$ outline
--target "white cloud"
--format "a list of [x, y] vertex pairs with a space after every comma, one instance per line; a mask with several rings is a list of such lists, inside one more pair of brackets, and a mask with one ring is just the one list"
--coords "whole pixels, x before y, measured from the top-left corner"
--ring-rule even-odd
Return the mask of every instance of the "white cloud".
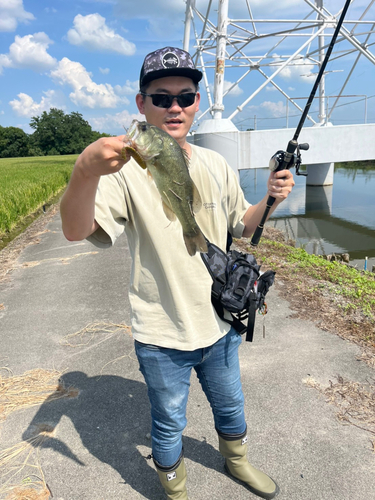
[[125, 104], [129, 104], [128, 98], [118, 95], [110, 84], [96, 84], [91, 78], [91, 74], [78, 62], [72, 61], [65, 57], [59, 63], [57, 68], [51, 72], [51, 77], [62, 85], [69, 85], [73, 90], [69, 97], [77, 105], [92, 108], [114, 108], [121, 103]]
[[110, 133], [114, 130], [120, 135], [126, 133], [126, 129], [130, 126], [131, 122], [135, 119], [142, 121], [146, 118], [139, 113], [133, 114], [129, 113], [126, 109], [120, 112], [115, 114], [107, 114], [104, 116], [90, 119], [89, 121], [93, 129], [103, 132], [108, 131], [106, 132]]
[[11, 62], [8, 56], [4, 54], [0, 54], [0, 76], [3, 72], [3, 68], [5, 67], [9, 67], [11, 66]]
[[269, 101], [264, 101], [260, 106], [265, 109], [269, 111], [271, 113], [272, 117], [281, 117], [286, 115], [286, 105], [282, 101], [278, 101], [277, 103]]
[[103, 68], [99, 67], [99, 69], [101, 73], [107, 75], [105, 74], [109, 74], [110, 70], [109, 68]]
[[47, 51], [49, 45], [53, 43], [43, 31], [32, 35], [27, 35], [23, 37], [16, 35], [15, 38], [15, 42], [10, 45], [8, 54], [0, 54], [0, 74], [3, 67], [6, 67], [24, 69], [31, 69], [38, 72], [42, 72], [56, 65], [56, 59], [49, 55]]
[[[227, 95], [231, 97], [237, 96], [242, 94], [243, 92], [243, 90], [238, 86], [240, 85], [236, 85]], [[224, 93], [232, 86], [234, 82], [226, 81], [225, 79], [224, 84]], [[212, 93], [214, 92], [214, 84], [210, 84], [209, 86]]]
[[[229, 93], [228, 95], [232, 97], [235, 96], [241, 95], [243, 92], [239, 85], [236, 85]], [[233, 84], [233, 82], [228, 81], [224, 81], [224, 92], [226, 92]]]
[[19, 23], [27, 23], [35, 19], [33, 14], [24, 10], [23, 0], [0, 0], [0, 32], [8, 32], [15, 31]]
[[274, 85], [268, 85], [270, 86], [266, 86], [265, 90], [268, 92], [273, 92], [277, 91], [276, 87], [272, 86]]
[[[286, 80], [297, 80], [301, 82], [309, 82], [308, 77], [314, 69], [315, 67], [310, 61], [300, 57], [292, 62], [282, 70], [279, 74], [280, 77]], [[272, 56], [274, 62], [279, 62], [279, 60], [281, 65], [281, 59], [277, 53]]]
[[139, 90], [139, 81], [137, 80], [132, 82], [128, 80], [126, 80], [126, 82], [124, 86], [117, 85], [114, 87], [116, 92], [117, 93], [121, 95], [125, 94], [126, 95], [131, 95], [137, 93]]
[[62, 108], [55, 101], [55, 91], [51, 90], [45, 92], [44, 91], [45, 97], [44, 95], [39, 103], [35, 102], [32, 97], [27, 94], [23, 93], [18, 94], [19, 100], [15, 99], [9, 102], [9, 103], [13, 110], [18, 116], [29, 117], [40, 115], [43, 111], [47, 111], [53, 107], [58, 108]]
[[115, 52], [128, 56], [133, 55], [136, 49], [135, 45], [114, 32], [114, 31], [107, 26], [105, 18], [96, 13], [85, 16], [78, 14], [74, 19], [74, 27], [68, 31], [67, 37], [69, 42], [74, 45], [79, 45], [91, 50]]

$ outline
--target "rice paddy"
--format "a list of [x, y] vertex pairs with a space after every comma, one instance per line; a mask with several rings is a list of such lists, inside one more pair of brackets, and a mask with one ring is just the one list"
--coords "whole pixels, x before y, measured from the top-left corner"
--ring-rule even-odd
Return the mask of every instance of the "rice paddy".
[[0, 159], [0, 238], [8, 234], [28, 216], [47, 204], [65, 188], [69, 180], [77, 155], [33, 157], [20, 158]]

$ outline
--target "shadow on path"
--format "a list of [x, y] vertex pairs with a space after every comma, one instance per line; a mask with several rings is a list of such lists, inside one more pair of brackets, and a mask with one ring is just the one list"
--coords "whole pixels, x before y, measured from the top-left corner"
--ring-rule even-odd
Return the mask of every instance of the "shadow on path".
[[[24, 433], [23, 438], [28, 439], [47, 427], [50, 430], [55, 429], [61, 418], [66, 415], [70, 419], [79, 435], [84, 446], [93, 456], [115, 469], [127, 484], [147, 499], [161, 498], [162, 490], [155, 470], [146, 463], [146, 456], [150, 453], [151, 441], [146, 436], [151, 427], [150, 411], [146, 385], [141, 382], [110, 375], [88, 377], [84, 372], [74, 371], [61, 376], [60, 382], [67, 388], [71, 386], [79, 390], [79, 397], [52, 401], [47, 398]], [[218, 451], [203, 440], [199, 441], [188, 437], [184, 437], [185, 456], [190, 459], [207, 467], [221, 470], [222, 459]], [[53, 450], [69, 458], [81, 467], [86, 465], [75, 453], [59, 438], [50, 437], [42, 446]], [[143, 454], [136, 448], [140, 446], [147, 447], [148, 451]]]

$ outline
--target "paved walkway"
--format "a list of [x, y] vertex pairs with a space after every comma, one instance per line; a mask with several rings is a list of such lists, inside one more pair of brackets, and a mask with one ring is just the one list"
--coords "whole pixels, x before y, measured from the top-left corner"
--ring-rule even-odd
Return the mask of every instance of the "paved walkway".
[[[59, 216], [55, 215], [36, 243], [28, 246], [23, 250], [9, 280], [0, 284], [0, 324], [1, 366], [7, 365], [16, 376], [37, 368], [62, 370], [65, 384], [71, 384], [80, 390], [78, 398], [60, 400], [11, 414], [1, 426], [1, 449], [11, 446], [31, 435], [39, 425], [47, 424], [55, 429], [55, 435], [40, 452], [40, 462], [54, 500], [111, 500], [160, 499], [164, 497], [150, 460], [144, 459], [150, 452], [150, 419], [146, 389], [134, 355], [131, 337], [126, 331], [107, 333], [102, 330], [84, 338], [80, 346], [66, 346], [61, 343], [68, 336], [95, 322], [130, 324], [127, 290], [130, 271], [130, 262], [126, 239], [122, 237], [112, 250], [98, 250], [87, 242], [68, 243], [61, 233]], [[337, 375], [361, 383], [374, 379], [374, 371], [358, 359], [359, 348], [302, 320], [290, 318], [289, 304], [282, 292], [282, 283], [269, 292], [269, 313], [266, 319], [266, 339], [262, 335], [262, 320], [257, 319], [254, 344], [243, 342], [240, 353], [250, 443], [249, 458], [254, 465], [270, 473], [281, 487], [280, 500], [375, 500], [375, 460], [369, 433], [351, 425], [343, 425], [335, 418], [336, 408], [327, 403], [319, 391], [304, 382], [309, 378], [326, 387]], [[196, 379], [193, 375], [184, 443], [188, 473], [189, 500], [223, 499], [228, 500], [257, 498], [225, 475], [209, 406]], [[76, 342], [77, 337], [71, 337], [70, 344]]]

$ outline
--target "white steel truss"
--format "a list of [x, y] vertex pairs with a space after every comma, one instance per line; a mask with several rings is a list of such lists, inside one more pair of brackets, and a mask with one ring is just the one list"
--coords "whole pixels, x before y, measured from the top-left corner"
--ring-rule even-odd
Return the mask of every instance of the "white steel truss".
[[[309, 68], [311, 76], [318, 71], [321, 64], [344, 5], [344, 0], [339, 11], [331, 13], [324, 4], [324, 0], [301, 0], [302, 18], [291, 17], [259, 19], [253, 16], [252, 4], [259, 3], [248, 0], [233, 0], [234, 11], [239, 12], [241, 7], [246, 16], [242, 18], [230, 18], [231, 6], [229, 0], [186, 0], [184, 43], [184, 49], [190, 51], [198, 68], [203, 72], [203, 80], [201, 86], [206, 89], [208, 106], [199, 117], [197, 121], [211, 117], [217, 119], [222, 118], [227, 95], [254, 71], [261, 75], [264, 80], [229, 116], [231, 120], [240, 112], [267, 86], [271, 85], [286, 98], [287, 106], [293, 106], [301, 112], [302, 108], [283, 86], [277, 76], [288, 68], [299, 66], [302, 72]], [[375, 15], [375, 1], [353, 0], [341, 29], [329, 62], [349, 57], [351, 67], [343, 77], [340, 90], [335, 92], [335, 101], [327, 111], [325, 89], [325, 76], [323, 76], [319, 89], [319, 109], [318, 124], [324, 124], [329, 120], [341, 97], [360, 59], [365, 58], [375, 66], [375, 56], [372, 50], [375, 40]], [[236, 78], [229, 88], [224, 89], [224, 75], [236, 67]], [[190, 46], [192, 35], [195, 40], [194, 47]], [[311, 116], [307, 116], [311, 123], [317, 124]], [[356, 20], [351, 17], [352, 11], [356, 13]], [[335, 3], [327, 0], [325, 4]], [[290, 14], [290, 8], [286, 14]]]

